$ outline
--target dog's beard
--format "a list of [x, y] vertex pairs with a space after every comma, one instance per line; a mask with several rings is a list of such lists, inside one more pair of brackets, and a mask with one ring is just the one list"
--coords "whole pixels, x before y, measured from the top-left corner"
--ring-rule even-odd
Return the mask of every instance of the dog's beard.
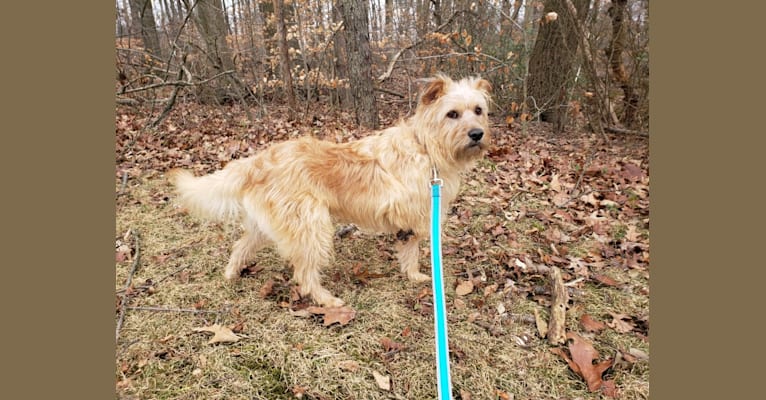
[[458, 155], [461, 158], [468, 158], [468, 159], [481, 157], [486, 149], [488, 148], [488, 142], [485, 140], [473, 141], [475, 140], [470, 140], [462, 146], [460, 151]]

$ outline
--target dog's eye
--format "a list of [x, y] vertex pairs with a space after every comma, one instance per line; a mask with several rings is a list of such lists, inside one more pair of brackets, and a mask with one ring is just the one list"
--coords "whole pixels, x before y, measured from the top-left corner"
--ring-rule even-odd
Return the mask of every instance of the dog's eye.
[[452, 110], [448, 112], [446, 116], [451, 119], [456, 119], [459, 117], [459, 113], [457, 111], [453, 110]]
[[481, 107], [476, 107], [474, 111], [476, 115], [481, 115], [483, 111]]

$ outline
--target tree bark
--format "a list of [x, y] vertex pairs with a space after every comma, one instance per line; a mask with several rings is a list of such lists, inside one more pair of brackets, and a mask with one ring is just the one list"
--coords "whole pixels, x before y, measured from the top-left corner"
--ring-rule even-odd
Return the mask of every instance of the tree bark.
[[341, 0], [346, 34], [346, 46], [352, 99], [357, 123], [368, 128], [377, 129], [379, 125], [379, 121], [374, 90], [374, 82], [372, 74], [372, 57], [369, 42], [368, 13], [368, 3], [349, 0]]
[[522, 7], [523, 0], [515, 0], [514, 2], [513, 9], [514, 9], [513, 13], [511, 17], [512, 20], [518, 22], [518, 18], [520, 10]]
[[[573, 68], [579, 44], [576, 22], [567, 9], [564, 0], [546, 0], [544, 14], [554, 12], [558, 15], [558, 19], [541, 18], [539, 32], [530, 57], [529, 70], [529, 98], [527, 102], [532, 111], [539, 114], [541, 120], [556, 123], [557, 132], [563, 130], [566, 123], [566, 114], [567, 108], [566, 101], [573, 74]], [[589, 0], [574, 0], [577, 11], [577, 17], [581, 23], [587, 14]]]
[[247, 0], [250, 2], [253, 15], [254, 25], [251, 29], [253, 30], [252, 34], [252, 38], [254, 41], [252, 44], [255, 50], [255, 74], [258, 82], [256, 86], [260, 89], [263, 83], [263, 79], [266, 78], [266, 71], [265, 66], [267, 62], [267, 53], [264, 38], [264, 20], [259, 1], [255, 0]]
[[623, 104], [622, 123], [626, 126], [631, 126], [634, 124], [639, 100], [636, 91], [631, 83], [622, 60], [622, 55], [625, 49], [627, 41], [627, 28], [626, 20], [628, 17], [627, 0], [613, 0], [608, 12], [612, 20], [612, 39], [610, 44], [606, 50], [610, 69], [612, 73], [612, 77], [622, 89], [624, 95], [623, 100]]
[[280, 66], [282, 78], [285, 88], [285, 93], [290, 111], [292, 117], [297, 109], [297, 108], [291, 73], [291, 64], [287, 44], [286, 29], [284, 17], [284, 0], [274, 0], [274, 6], [277, 29], [277, 35], [280, 58]]
[[550, 321], [548, 326], [547, 338], [550, 345], [560, 345], [566, 343], [566, 309], [569, 297], [566, 287], [564, 285], [561, 272], [557, 267], [552, 267], [550, 273], [552, 288], [552, 299]]
[[386, 35], [390, 38], [394, 38], [396, 34], [394, 27], [394, 23], [393, 18], [394, 13], [393, 0], [385, 0], [385, 29]]
[[[224, 12], [221, 0], [199, 0], [194, 10], [194, 21], [204, 42], [208, 64], [213, 70], [214, 74], [219, 74], [228, 71], [236, 71], [232, 53], [226, 41], [227, 27], [224, 17]], [[223, 81], [232, 84], [229, 88], [220, 86], [200, 87], [198, 94], [203, 102], [213, 101], [220, 104], [234, 101], [236, 99], [242, 99], [253, 96], [252, 92], [239, 78], [236, 73], [229, 73]], [[185, 0], [187, 9], [191, 8], [190, 0]]]
[[129, 0], [131, 12], [132, 24], [134, 32], [138, 31], [143, 41], [144, 48], [153, 55], [160, 57], [162, 56], [158, 32], [157, 31], [151, 0]]
[[[335, 78], [344, 82], [348, 80], [347, 58], [346, 53], [347, 46], [346, 41], [347, 34], [346, 29], [340, 29], [335, 35], [333, 47], [334, 53], [334, 62], [333, 66], [335, 74], [334, 75]], [[353, 104], [349, 90], [343, 82], [335, 87], [335, 93], [337, 97], [337, 103], [342, 107], [346, 107]], [[343, 5], [341, 1], [336, 1], [333, 6], [332, 15], [334, 24], [339, 24], [344, 22], [343, 11]]]

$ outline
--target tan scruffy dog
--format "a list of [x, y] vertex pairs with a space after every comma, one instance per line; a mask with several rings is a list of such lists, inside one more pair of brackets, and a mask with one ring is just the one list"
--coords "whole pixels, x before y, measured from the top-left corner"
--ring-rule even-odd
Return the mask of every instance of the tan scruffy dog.
[[419, 241], [429, 235], [430, 213], [430, 183], [435, 169], [442, 180], [442, 216], [458, 193], [461, 172], [482, 156], [488, 146], [490, 137], [487, 114], [490, 85], [485, 79], [471, 78], [454, 81], [442, 74], [427, 80], [414, 115], [394, 126], [354, 142], [339, 144], [307, 138], [282, 142], [248, 158], [231, 161], [224, 169], [203, 177], [195, 177], [188, 171], [171, 171], [171, 178], [176, 186], [180, 203], [193, 214], [213, 220], [237, 220], [243, 223], [244, 236], [235, 243], [224, 274], [227, 279], [236, 279], [258, 249], [274, 244], [280, 255], [291, 262], [302, 295], [310, 295], [316, 303], [331, 308], [345, 304], [320, 285], [321, 270], [333, 260], [334, 223], [352, 223], [364, 230], [398, 234], [397, 255], [403, 273], [412, 281], [426, 281], [431, 278], [418, 270]]

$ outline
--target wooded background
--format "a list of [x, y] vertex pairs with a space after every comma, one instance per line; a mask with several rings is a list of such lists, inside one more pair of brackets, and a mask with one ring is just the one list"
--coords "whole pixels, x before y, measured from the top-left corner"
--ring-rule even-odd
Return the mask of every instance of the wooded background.
[[494, 114], [523, 128], [528, 121], [552, 122], [558, 132], [577, 124], [597, 132], [648, 134], [649, 85], [648, 0], [507, 0], [485, 1], [455, 0], [372, 0], [368, 1], [288, 0], [116, 0], [116, 95], [118, 104], [151, 108], [150, 125], [156, 126], [182, 101], [210, 104], [240, 104], [251, 122], [263, 115], [275, 104], [284, 105], [291, 117], [306, 116], [316, 102], [352, 112], [358, 124], [370, 128], [378, 128], [381, 99], [415, 100], [417, 80], [440, 71], [456, 78], [478, 74], [493, 83]]

